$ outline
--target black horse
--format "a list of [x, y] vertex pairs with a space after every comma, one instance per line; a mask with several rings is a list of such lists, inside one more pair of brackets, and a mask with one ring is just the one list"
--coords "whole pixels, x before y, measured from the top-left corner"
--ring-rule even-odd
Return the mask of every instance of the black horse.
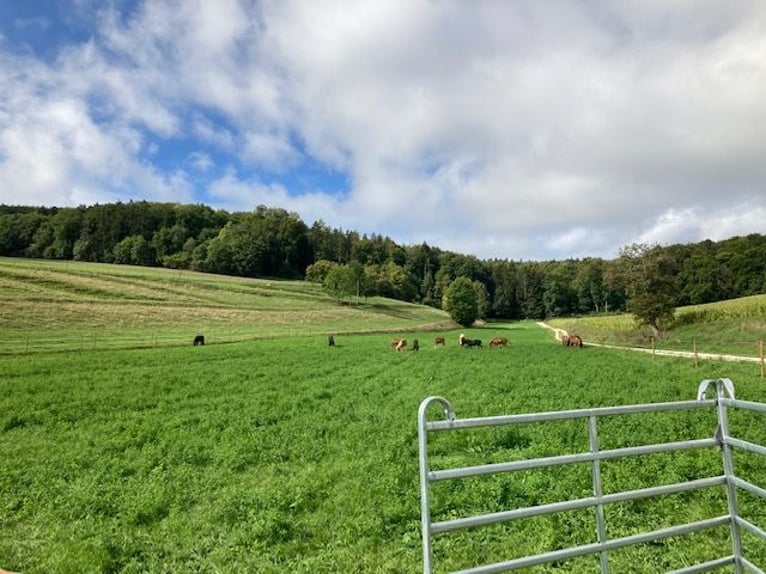
[[463, 347], [481, 347], [483, 342], [479, 339], [472, 339], [466, 338], [462, 333], [459, 338], [460, 345]]
[[201, 345], [205, 345], [205, 339], [204, 335], [200, 334], [199, 334], [194, 337], [193, 344], [195, 346]]

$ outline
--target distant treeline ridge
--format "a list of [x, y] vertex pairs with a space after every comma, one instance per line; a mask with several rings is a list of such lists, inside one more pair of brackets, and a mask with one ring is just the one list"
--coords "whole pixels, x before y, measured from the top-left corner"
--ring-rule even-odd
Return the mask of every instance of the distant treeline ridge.
[[[282, 209], [260, 206], [251, 212], [229, 212], [198, 204], [155, 203], [145, 201], [64, 208], [53, 208], [0, 205], [0, 256], [40, 258], [154, 266], [231, 275], [325, 281], [335, 266], [347, 266], [356, 272], [355, 296], [378, 295], [440, 307], [443, 295], [453, 280], [464, 275], [473, 281], [480, 296], [480, 316], [487, 318], [529, 319], [626, 310], [626, 287], [621, 269], [623, 257], [612, 260], [592, 258], [543, 261], [484, 260], [426, 245], [398, 245], [390, 238], [374, 234], [370, 236], [329, 227], [320, 220], [308, 227], [297, 214]], [[657, 246], [670, 264], [663, 268], [677, 283], [675, 306], [706, 303], [766, 292], [766, 235], [752, 234], [715, 242], [707, 240], [696, 244]]]

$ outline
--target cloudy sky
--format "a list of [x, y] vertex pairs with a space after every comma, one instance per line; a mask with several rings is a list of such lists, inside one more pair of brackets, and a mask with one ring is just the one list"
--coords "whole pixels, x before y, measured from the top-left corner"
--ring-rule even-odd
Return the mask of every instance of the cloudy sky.
[[135, 200], [205, 204], [230, 211], [250, 211], [260, 204], [297, 212], [308, 225], [320, 219], [332, 227], [388, 235], [402, 245], [422, 243], [483, 258], [541, 260], [591, 256], [614, 257], [628, 243], [686, 243], [766, 231], [766, 3], [761, 0], [530, 1], [434, 0], [272, 0], [0, 0], [0, 204], [68, 206]]

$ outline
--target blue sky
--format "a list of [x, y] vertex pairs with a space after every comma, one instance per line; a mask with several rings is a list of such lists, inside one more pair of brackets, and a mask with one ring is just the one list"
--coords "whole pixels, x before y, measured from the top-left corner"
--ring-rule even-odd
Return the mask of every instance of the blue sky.
[[369, 1], [215, 0], [163, 0], [119, 2], [104, 0], [0, 0], [0, 204], [64, 206], [134, 200], [201, 203], [232, 211], [250, 211], [260, 204], [296, 211], [308, 225], [320, 219], [332, 227], [388, 235], [401, 244], [422, 243], [485, 258], [540, 260], [593, 256], [615, 257], [620, 248], [635, 242], [684, 243], [766, 231], [766, 25], [766, 4], [760, 1], [627, 2], [404, 0]]

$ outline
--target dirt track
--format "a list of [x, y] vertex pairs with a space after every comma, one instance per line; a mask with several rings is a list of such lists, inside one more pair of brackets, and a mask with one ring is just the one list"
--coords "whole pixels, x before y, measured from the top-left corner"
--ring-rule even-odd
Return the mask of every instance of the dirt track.
[[[695, 357], [695, 353], [688, 351], [661, 350], [636, 347], [626, 347], [589, 342], [583, 341], [585, 346], [628, 350], [647, 353], [662, 356], [670, 356], [691, 358]], [[712, 353], [703, 353], [697, 352], [696, 357], [702, 359], [716, 360], [738, 362], [753, 362], [758, 363], [762, 360], [758, 357], [735, 355]], [[563, 336], [568, 334], [565, 330], [553, 327], [543, 322], [536, 323], [546, 329], [553, 331], [556, 339], [560, 341]]]

